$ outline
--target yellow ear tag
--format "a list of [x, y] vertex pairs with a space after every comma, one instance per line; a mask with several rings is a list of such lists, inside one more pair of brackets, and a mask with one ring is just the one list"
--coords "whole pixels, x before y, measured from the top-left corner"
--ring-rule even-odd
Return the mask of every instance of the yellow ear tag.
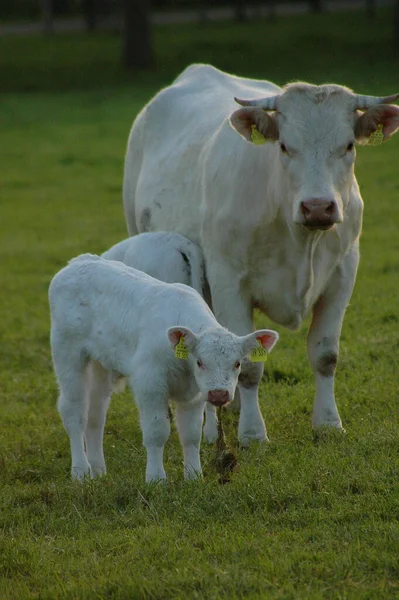
[[366, 145], [377, 146], [375, 145], [379, 145], [385, 140], [384, 135], [382, 130], [383, 128], [382, 124], [380, 123], [377, 128], [375, 132], [371, 134]]
[[251, 132], [251, 138], [252, 142], [256, 145], [260, 145], [265, 144], [267, 140], [266, 139], [262, 133], [258, 130], [255, 124], [252, 124], [251, 127], [252, 131]]
[[267, 352], [263, 347], [259, 339], [258, 341], [259, 347], [252, 350], [250, 354], [250, 358], [251, 362], [266, 362], [267, 360], [268, 353]]
[[188, 360], [188, 354], [189, 354], [187, 346], [185, 345], [183, 336], [181, 336], [179, 341], [177, 345], [175, 347], [175, 357], [179, 359], [186, 360]]

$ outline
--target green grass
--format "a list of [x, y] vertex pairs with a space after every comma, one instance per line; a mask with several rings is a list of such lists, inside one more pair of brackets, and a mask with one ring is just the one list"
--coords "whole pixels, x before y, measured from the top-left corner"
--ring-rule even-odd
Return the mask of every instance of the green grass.
[[[365, 202], [361, 265], [353, 298], [344, 323], [336, 392], [347, 435], [325, 432], [315, 443], [310, 426], [314, 386], [305, 348], [306, 326], [297, 335], [278, 328], [282, 338], [269, 360], [261, 392], [261, 405], [272, 443], [238, 452], [239, 466], [229, 485], [219, 486], [213, 465], [214, 449], [203, 446], [202, 455], [205, 476], [202, 482], [185, 483], [182, 478], [182, 456], [175, 429], [166, 448], [167, 487], [144, 484], [145, 459], [136, 409], [128, 393], [113, 398], [104, 439], [108, 477], [82, 485], [70, 482], [69, 444], [56, 409], [57, 391], [50, 358], [47, 289], [51, 277], [71, 257], [83, 251], [99, 252], [126, 236], [121, 199], [123, 156], [131, 120], [145, 101], [178, 70], [193, 60], [209, 61], [240, 74], [259, 75], [282, 83], [291, 78], [344, 83], [363, 93], [392, 93], [398, 89], [398, 65], [389, 49], [390, 11], [381, 11], [372, 25], [358, 13], [282, 19], [273, 24], [218, 24], [206, 27], [160, 28], [154, 33], [158, 64], [151, 73], [125, 74], [117, 67], [119, 40], [111, 36], [3, 39], [2, 46], [1, 110], [0, 317], [0, 596], [1, 600], [72, 598], [153, 599], [184, 598], [379, 599], [399, 597], [399, 437], [398, 433], [399, 273], [399, 135], [382, 147], [358, 149], [357, 172]], [[236, 425], [232, 414], [227, 425], [230, 440], [234, 445]], [[271, 324], [259, 314], [258, 324]]]

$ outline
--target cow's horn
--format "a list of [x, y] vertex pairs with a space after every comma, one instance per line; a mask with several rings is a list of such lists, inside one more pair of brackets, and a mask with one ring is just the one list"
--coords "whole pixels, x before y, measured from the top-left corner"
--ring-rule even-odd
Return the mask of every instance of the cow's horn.
[[269, 110], [271, 111], [276, 110], [276, 105], [279, 95], [276, 95], [268, 97], [252, 100], [248, 100], [240, 99], [236, 97], [233, 99], [242, 106], [249, 106], [261, 108], [264, 110]]
[[399, 94], [394, 94], [394, 95], [383, 97], [379, 97], [363, 95], [355, 95], [355, 109], [367, 109], [380, 104], [389, 104], [395, 101], [399, 98]]

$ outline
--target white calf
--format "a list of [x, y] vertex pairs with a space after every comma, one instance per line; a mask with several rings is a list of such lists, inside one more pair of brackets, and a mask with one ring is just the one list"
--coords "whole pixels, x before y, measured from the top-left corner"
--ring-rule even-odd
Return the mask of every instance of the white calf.
[[199, 246], [178, 233], [164, 232], [155, 232], [151, 233], [144, 233], [126, 239], [112, 247], [101, 255], [108, 260], [115, 260], [120, 261], [129, 266], [142, 271], [153, 277], [167, 283], [182, 283], [193, 288], [202, 295], [204, 294], [205, 276], [205, 266], [201, 250]]
[[[66, 430], [70, 438], [72, 459], [72, 477], [76, 479], [106, 473], [103, 451], [103, 433], [109, 401], [118, 379], [122, 376], [128, 379], [138, 405], [144, 445], [147, 451], [146, 481], [166, 479], [163, 463], [163, 450], [170, 431], [168, 404], [172, 400], [176, 405], [176, 423], [183, 449], [185, 478], [195, 478], [201, 473], [199, 451], [204, 407], [206, 400], [215, 406], [227, 404], [234, 395], [243, 359], [262, 348], [270, 352], [279, 336], [272, 330], [260, 330], [245, 336], [237, 336], [219, 325], [206, 303], [196, 291], [184, 285], [164, 283], [115, 261], [108, 261], [93, 255], [85, 254], [72, 261], [53, 278], [49, 290], [51, 318], [51, 343], [54, 366], [60, 389], [59, 410]], [[259, 410], [255, 402], [251, 410]]]
[[[203, 296], [205, 292], [205, 265], [201, 249], [197, 245], [178, 233], [164, 232], [150, 232], [130, 237], [115, 245], [101, 255], [108, 260], [117, 260], [129, 266], [142, 271], [155, 278], [167, 283], [182, 283], [190, 286]], [[209, 444], [215, 442], [218, 436], [216, 409], [208, 403], [205, 410], [206, 418], [204, 429], [204, 437]]]

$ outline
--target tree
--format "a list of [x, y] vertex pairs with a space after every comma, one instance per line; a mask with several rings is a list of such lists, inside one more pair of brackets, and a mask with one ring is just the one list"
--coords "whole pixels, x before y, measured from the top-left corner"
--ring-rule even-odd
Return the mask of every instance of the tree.
[[235, 19], [238, 21], [244, 21], [246, 17], [245, 6], [245, 0], [236, 0], [234, 1], [235, 9]]
[[322, 4], [322, 0], [310, 0], [310, 2], [311, 10], [314, 12], [321, 12], [323, 7]]
[[96, 27], [96, 0], [83, 0], [83, 12], [86, 25], [87, 32], [93, 32]]
[[48, 35], [53, 33], [53, 0], [40, 0], [43, 22], [43, 32]]
[[366, 7], [367, 13], [370, 18], [374, 18], [375, 14], [376, 3], [375, 0], [366, 0]]
[[124, 36], [123, 59], [124, 65], [128, 68], [147, 68], [151, 66], [153, 62], [153, 58], [149, 18], [150, 12], [149, 0], [124, 0]]
[[393, 30], [394, 46], [397, 54], [399, 55], [399, 0], [396, 0], [394, 12], [394, 20], [393, 18], [394, 24]]
[[266, 4], [268, 8], [268, 15], [270, 19], [274, 20], [276, 17], [276, 4], [275, 0], [267, 0]]

